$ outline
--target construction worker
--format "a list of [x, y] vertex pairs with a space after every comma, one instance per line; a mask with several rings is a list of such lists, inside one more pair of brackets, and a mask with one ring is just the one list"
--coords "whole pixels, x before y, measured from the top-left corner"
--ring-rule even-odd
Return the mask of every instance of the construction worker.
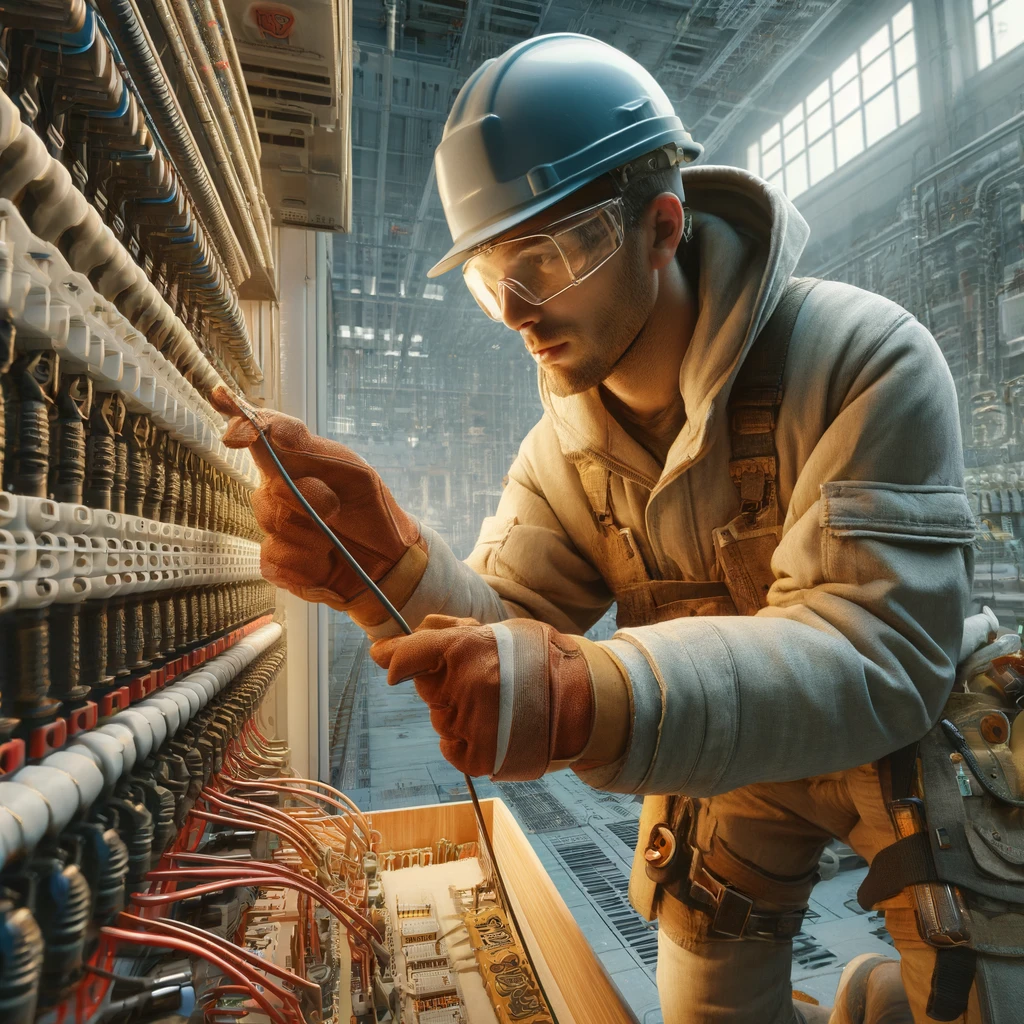
[[[562, 33], [527, 40], [475, 71], [457, 96], [436, 155], [437, 184], [455, 244], [428, 276], [458, 268], [485, 314], [519, 332], [536, 362], [544, 415], [523, 442], [499, 504], [466, 562], [400, 508], [375, 471], [354, 453], [280, 414], [264, 414], [265, 433], [304, 494], [416, 631], [406, 637], [298, 506], [259, 446], [252, 449], [266, 476], [252, 503], [264, 531], [263, 572], [282, 587], [348, 612], [375, 641], [371, 652], [393, 683], [414, 678], [449, 762], [472, 775], [523, 781], [566, 766], [595, 788], [645, 795], [630, 896], [639, 912], [660, 922], [658, 981], [666, 1024], [904, 1021], [983, 1020], [993, 984], [950, 925], [922, 936], [915, 901], [901, 876], [881, 880], [880, 906], [902, 961], [862, 957], [845, 972], [834, 1012], [791, 999], [791, 955], [825, 843], [837, 836], [869, 860], [908, 836], [897, 818], [888, 756], [931, 733], [953, 687], [970, 593], [974, 521], [964, 491], [956, 393], [943, 356], [926, 328], [893, 301], [849, 285], [793, 277], [809, 228], [781, 190], [736, 167], [686, 165], [701, 154], [654, 78], [632, 59], [592, 38]], [[614, 601], [620, 630], [603, 643], [582, 637]], [[235, 447], [253, 445], [257, 432], [236, 415], [225, 440]], [[982, 616], [966, 646], [983, 645], [995, 622]], [[955, 960], [936, 956], [944, 941], [971, 955]]]

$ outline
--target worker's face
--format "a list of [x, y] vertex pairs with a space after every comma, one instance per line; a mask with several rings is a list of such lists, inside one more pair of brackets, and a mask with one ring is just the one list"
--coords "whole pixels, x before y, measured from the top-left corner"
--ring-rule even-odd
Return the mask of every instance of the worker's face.
[[[508, 288], [501, 289], [501, 313], [504, 324], [520, 333], [528, 350], [541, 368], [551, 392], [562, 397], [587, 391], [608, 378], [644, 329], [658, 294], [657, 271], [673, 257], [679, 234], [665, 256], [665, 226], [658, 230], [658, 221], [677, 214], [681, 233], [682, 207], [675, 195], [665, 194], [652, 201], [638, 225], [627, 228], [622, 246], [611, 259], [583, 281], [540, 305], [531, 304]], [[593, 200], [589, 196], [571, 196], [576, 205], [560, 204], [546, 213], [546, 219], [540, 223], [530, 222], [516, 234], [540, 231], [556, 217], [563, 217]]]

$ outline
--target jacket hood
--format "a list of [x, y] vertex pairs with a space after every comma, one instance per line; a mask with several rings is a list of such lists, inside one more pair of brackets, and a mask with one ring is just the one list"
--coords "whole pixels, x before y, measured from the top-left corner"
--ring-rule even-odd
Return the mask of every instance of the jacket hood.
[[697, 247], [699, 271], [694, 287], [699, 314], [681, 367], [679, 384], [687, 419], [670, 451], [664, 468], [608, 414], [596, 389], [562, 399], [547, 389], [543, 370], [539, 371], [539, 389], [544, 408], [553, 421], [564, 455], [587, 455], [623, 475], [664, 481], [703, 454], [717, 412], [724, 407], [741, 363], [777, 305], [804, 249], [809, 233], [808, 225], [781, 189], [740, 168], [712, 165], [683, 169], [682, 176], [687, 208], [691, 211], [693, 235], [689, 245]]

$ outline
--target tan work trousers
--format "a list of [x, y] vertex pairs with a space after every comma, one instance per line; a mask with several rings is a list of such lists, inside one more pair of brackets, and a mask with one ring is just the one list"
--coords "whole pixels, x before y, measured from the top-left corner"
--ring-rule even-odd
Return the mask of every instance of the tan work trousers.
[[[897, 838], [883, 800], [876, 764], [793, 782], [758, 784], [700, 801], [696, 839], [707, 866], [716, 876], [756, 899], [754, 911], [787, 910], [806, 905], [822, 848], [833, 836], [848, 844], [868, 861]], [[792, 1024], [794, 1017], [791, 998], [791, 943], [710, 938], [710, 916], [665, 896], [659, 908], [660, 929], [657, 980], [665, 1024]], [[919, 938], [910, 896], [902, 894], [882, 904], [888, 930], [900, 954], [902, 976], [916, 1024], [925, 1024], [935, 950]], [[975, 986], [963, 1024], [979, 1024], [982, 1020]]]

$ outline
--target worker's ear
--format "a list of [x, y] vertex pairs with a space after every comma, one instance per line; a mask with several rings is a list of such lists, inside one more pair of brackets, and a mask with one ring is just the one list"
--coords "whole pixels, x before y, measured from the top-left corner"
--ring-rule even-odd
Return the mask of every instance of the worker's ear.
[[645, 239], [648, 244], [648, 256], [652, 270], [659, 270], [666, 266], [675, 256], [683, 234], [684, 226], [684, 213], [682, 204], [678, 196], [670, 192], [664, 192], [652, 199], [645, 212], [643, 223], [645, 227]]

